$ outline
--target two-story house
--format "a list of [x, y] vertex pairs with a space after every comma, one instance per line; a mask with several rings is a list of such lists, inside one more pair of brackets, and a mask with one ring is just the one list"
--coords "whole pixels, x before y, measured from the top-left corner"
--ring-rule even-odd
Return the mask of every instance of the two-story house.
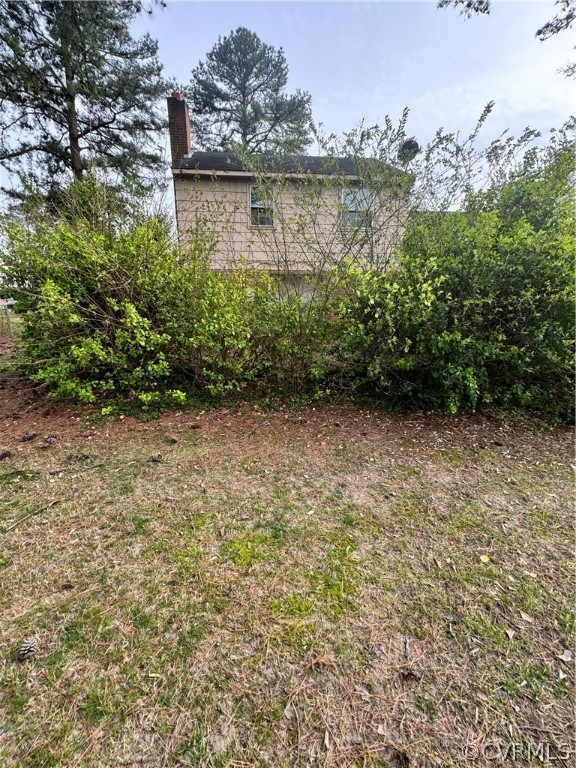
[[167, 100], [178, 235], [183, 246], [202, 237], [209, 247], [213, 269], [226, 269], [241, 261], [251, 266], [262, 267], [280, 275], [318, 273], [347, 259], [363, 263], [383, 265], [390, 257], [402, 234], [406, 214], [407, 174], [382, 163], [354, 157], [281, 156], [257, 155], [242, 157], [229, 152], [215, 151], [192, 151], [192, 139], [187, 104], [179, 93], [175, 93]]

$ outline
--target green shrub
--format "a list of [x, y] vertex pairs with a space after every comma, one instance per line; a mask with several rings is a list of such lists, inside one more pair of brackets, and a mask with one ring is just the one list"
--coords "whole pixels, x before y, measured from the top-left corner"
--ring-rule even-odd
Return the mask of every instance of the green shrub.
[[73, 185], [70, 205], [56, 221], [39, 219], [32, 227], [10, 219], [4, 222], [3, 282], [14, 292], [23, 321], [22, 358], [30, 374], [38, 381], [46, 382], [57, 396], [91, 403], [102, 397], [137, 400], [145, 410], [166, 399], [162, 393], [171, 393], [167, 401], [182, 400], [184, 390], [202, 389], [217, 397], [249, 386], [266, 386], [292, 392], [306, 391], [322, 377], [327, 335], [332, 328], [322, 290], [314, 302], [306, 302], [295, 292], [283, 291], [277, 280], [264, 272], [240, 267], [220, 274], [209, 269], [210, 234], [200, 231], [185, 254], [175, 246], [162, 220], [115, 211], [113, 201], [103, 201], [102, 189], [92, 181], [86, 186]]
[[19, 310], [23, 315], [22, 347], [23, 359], [34, 378], [49, 383], [57, 395], [90, 402], [100, 396], [150, 390], [169, 377], [170, 369], [166, 358], [167, 334], [156, 329], [153, 320], [158, 287], [150, 288], [173, 258], [165, 228], [155, 219], [133, 226], [132, 230], [104, 233], [84, 219], [73, 222], [38, 222], [33, 229], [12, 221], [5, 226], [8, 243], [2, 258], [5, 281], [14, 287]]
[[106, 412], [114, 411], [116, 401], [130, 401], [149, 413], [166, 404], [182, 404], [192, 390], [218, 397], [243, 390], [274, 390], [295, 395], [335, 391], [374, 393], [397, 406], [455, 411], [488, 403], [536, 408], [563, 417], [571, 413], [574, 323], [573, 302], [575, 239], [575, 217], [571, 181], [574, 151], [564, 148], [541, 163], [528, 154], [524, 168], [503, 185], [468, 194], [461, 211], [415, 212], [410, 216], [402, 248], [387, 270], [350, 266], [317, 276], [308, 299], [266, 272], [240, 266], [227, 272], [213, 272], [208, 264], [215, 235], [199, 226], [186, 253], [174, 244], [164, 221], [118, 204], [93, 178], [70, 189], [68, 206], [57, 215], [27, 223], [5, 217], [2, 227], [2, 283], [17, 300], [22, 319], [22, 359], [30, 375], [61, 397], [93, 402], [106, 399]]
[[570, 183], [573, 155], [561, 154], [551, 165], [512, 181], [496, 193], [471, 194], [464, 212], [420, 213], [411, 217], [397, 264], [385, 273], [349, 270], [350, 293], [340, 309], [346, 330], [342, 347], [357, 386], [375, 390], [401, 405], [443, 409], [452, 412], [462, 407], [494, 402], [502, 404], [528, 406], [565, 416], [572, 411], [573, 382], [575, 216]]

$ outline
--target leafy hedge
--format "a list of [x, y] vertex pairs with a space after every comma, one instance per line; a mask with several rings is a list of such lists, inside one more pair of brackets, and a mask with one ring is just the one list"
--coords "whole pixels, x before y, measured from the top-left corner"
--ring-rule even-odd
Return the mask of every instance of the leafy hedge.
[[422, 213], [412, 216], [397, 264], [385, 273], [351, 270], [352, 298], [342, 304], [341, 315], [345, 322], [344, 356], [354, 368], [354, 379], [369, 389], [375, 389], [398, 404], [455, 411], [462, 407], [490, 403], [530, 407], [565, 416], [572, 412], [574, 355], [574, 269], [576, 220], [571, 180], [574, 167], [574, 154], [564, 150], [542, 168], [528, 168], [498, 191], [470, 194], [464, 212]]
[[217, 397], [246, 387], [302, 394], [316, 389], [371, 393], [402, 407], [421, 407], [451, 411], [488, 403], [531, 407], [566, 417], [572, 412], [573, 382], [575, 214], [571, 185], [574, 153], [565, 149], [547, 163], [528, 165], [505, 185], [469, 195], [461, 211], [412, 213], [398, 260], [385, 271], [340, 264], [338, 274], [316, 285], [313, 300], [306, 300], [268, 274], [243, 268], [217, 274], [208, 267], [206, 233], [199, 232], [190, 252], [180, 252], [161, 219], [111, 214], [109, 206], [102, 207], [98, 186], [70, 193], [81, 197], [83, 204], [55, 221], [41, 219], [32, 226], [6, 219], [3, 226], [3, 281], [15, 294], [22, 317], [22, 352], [32, 377], [49, 384], [56, 395], [91, 402], [103, 399], [135, 399], [146, 408], [161, 400], [183, 402], [191, 391], [204, 390]]
[[[32, 228], [12, 220], [3, 222], [5, 246], [2, 256], [4, 283], [10, 286], [22, 317], [22, 361], [34, 379], [48, 383], [56, 396], [90, 402], [103, 398], [136, 399], [147, 408], [159, 400], [183, 402], [187, 390], [204, 389], [217, 396], [257, 383], [295, 392], [307, 388], [310, 379], [320, 377], [315, 359], [318, 349], [325, 349], [332, 327], [319, 302], [310, 304], [294, 293], [280, 297], [278, 283], [266, 273], [241, 268], [225, 273], [213, 273], [204, 254], [208, 249], [202, 241], [195, 242], [192, 252], [182, 253], [173, 242], [167, 227], [157, 218], [115, 216], [93, 216], [102, 191], [95, 185], [93, 207], [72, 205], [72, 215], [61, 216], [58, 221], [38, 220]], [[85, 202], [86, 189], [71, 191]]]

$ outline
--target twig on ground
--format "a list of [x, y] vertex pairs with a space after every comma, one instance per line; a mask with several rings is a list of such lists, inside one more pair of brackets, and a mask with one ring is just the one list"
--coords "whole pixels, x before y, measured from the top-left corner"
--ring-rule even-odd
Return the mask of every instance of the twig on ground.
[[56, 475], [62, 472], [67, 471], [75, 471], [79, 473], [82, 472], [88, 471], [104, 466], [104, 463], [100, 463], [86, 467], [67, 467], [53, 470], [49, 470], [48, 475]]
[[40, 474], [39, 471], [34, 470], [20, 469], [10, 471], [6, 472], [0, 474], [0, 479], [7, 478], [12, 476], [25, 475], [36, 475]]
[[1, 533], [5, 534], [16, 527], [22, 522], [27, 519], [31, 517], [39, 514], [47, 510], [53, 506], [61, 502], [61, 499], [56, 499], [51, 501], [47, 504], [37, 510], [31, 512], [26, 514], [21, 517], [10, 526], [2, 530]]
[[126, 467], [127, 466], [138, 463], [138, 462], [134, 460], [125, 463], [120, 467], [112, 471], [116, 473], [120, 471]]

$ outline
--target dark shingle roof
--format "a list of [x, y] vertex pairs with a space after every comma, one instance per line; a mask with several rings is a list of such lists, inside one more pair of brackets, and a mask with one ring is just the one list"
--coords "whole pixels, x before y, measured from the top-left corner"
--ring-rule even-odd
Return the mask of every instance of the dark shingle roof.
[[357, 169], [355, 161], [351, 158], [298, 155], [279, 156], [275, 155], [253, 155], [254, 165], [247, 169], [242, 159], [233, 153], [216, 151], [210, 152], [198, 151], [185, 158], [179, 164], [172, 166], [176, 170], [191, 170], [221, 172], [243, 172], [255, 170], [271, 173], [278, 172], [300, 174], [304, 173], [357, 175]]

